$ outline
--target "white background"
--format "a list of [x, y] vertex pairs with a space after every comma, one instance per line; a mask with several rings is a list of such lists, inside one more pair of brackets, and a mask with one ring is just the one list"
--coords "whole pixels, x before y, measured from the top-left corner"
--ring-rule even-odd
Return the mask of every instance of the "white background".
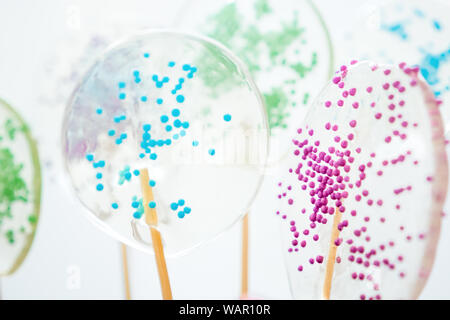
[[[2, 279], [2, 297], [7, 299], [124, 299], [120, 247], [116, 241], [96, 229], [83, 215], [84, 210], [70, 192], [66, 181], [56, 165], [53, 174], [48, 173], [44, 162], [43, 196], [41, 217], [35, 242], [27, 259], [19, 271], [12, 276]], [[141, 19], [136, 25], [158, 27], [170, 26], [184, 0], [149, 1], [79, 1], [75, 0], [17, 1], [0, 0], [0, 96], [11, 103], [38, 132], [50, 119], [37, 119], [41, 84], [46, 81], [42, 66], [53, 56], [65, 57], [59, 53], [61, 35], [83, 33], [84, 28], [101, 29], [124, 16]], [[222, 236], [185, 256], [167, 260], [175, 299], [235, 299], [239, 297], [240, 285], [240, 223]], [[275, 198], [271, 190], [274, 181], [269, 172], [262, 189], [255, 202], [250, 219], [250, 294], [256, 298], [291, 299], [289, 287], [282, 256], [278, 224], [278, 220], [274, 213]], [[337, 50], [345, 33], [373, 1], [363, 0], [315, 0], [327, 24]], [[160, 289], [153, 257], [129, 248], [129, 258], [132, 293], [134, 299], [160, 299]], [[450, 227], [448, 218], [444, 218], [441, 240], [434, 269], [421, 298], [426, 299], [450, 299], [450, 277], [447, 272], [450, 268]], [[51, 149], [41, 148], [41, 158], [45, 158], [42, 152], [60, 152]], [[70, 45], [65, 52], [70, 52]]]

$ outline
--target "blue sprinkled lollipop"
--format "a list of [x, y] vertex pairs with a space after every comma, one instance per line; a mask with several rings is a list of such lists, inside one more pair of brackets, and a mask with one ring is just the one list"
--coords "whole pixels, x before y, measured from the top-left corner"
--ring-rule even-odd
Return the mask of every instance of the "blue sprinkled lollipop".
[[[228, 50], [208, 39], [166, 31], [157, 31], [134, 36], [110, 48], [89, 71], [75, 91], [66, 111], [63, 138], [65, 159], [71, 182], [78, 197], [88, 210], [91, 220], [112, 236], [129, 245], [151, 253], [153, 240], [149, 232], [149, 211], [157, 214], [157, 224], [152, 226], [160, 232], [166, 253], [172, 255], [184, 252], [216, 236], [236, 222], [246, 213], [261, 183], [268, 147], [267, 123], [260, 95], [246, 69]], [[203, 81], [209, 75], [222, 79], [224, 84], [216, 89]], [[151, 190], [151, 197], [146, 199], [144, 189]]]

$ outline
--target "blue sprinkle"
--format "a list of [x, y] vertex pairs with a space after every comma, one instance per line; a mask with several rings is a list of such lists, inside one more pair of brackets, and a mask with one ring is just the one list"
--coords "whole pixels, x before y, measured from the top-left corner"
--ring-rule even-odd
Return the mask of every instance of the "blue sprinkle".
[[102, 167], [102, 169], [105, 165], [105, 161], [103, 160], [102, 160], [97, 163], [99, 167]]
[[126, 87], [126, 83], [124, 82], [119, 82], [118, 85], [119, 88], [125, 88]]
[[184, 218], [185, 214], [183, 211], [179, 211], [181, 212], [178, 212], [178, 216], [180, 219]]
[[183, 122], [182, 124], [183, 128], [187, 129], [188, 127], [189, 129], [189, 122], [185, 121], [187, 122]]
[[136, 76], [135, 81], [136, 83], [140, 83], [141, 82], [141, 78], [137, 77]]
[[140, 171], [136, 169], [136, 170], [133, 171], [133, 173], [135, 176], [139, 176], [140, 172]]
[[147, 101], [147, 97], [145, 96], [143, 96], [140, 98], [142, 102], [146, 102]]
[[133, 76], [138, 77], [139, 76], [139, 72], [140, 71], [136, 70], [134, 71], [133, 72]]
[[93, 161], [94, 157], [92, 154], [88, 154], [87, 153], [86, 158], [88, 161]]
[[145, 53], [143, 54], [144, 58], [149, 58], [150, 56], [150, 54], [149, 53]]
[[172, 140], [170, 139], [166, 139], [165, 144], [166, 142], [166, 145], [170, 146], [172, 142]]
[[117, 203], [112, 203], [112, 205], [111, 205], [113, 209], [118, 209], [118, 207], [119, 207]]
[[228, 122], [231, 121], [231, 117], [232, 118], [230, 114], [225, 114], [223, 118], [224, 120]]
[[120, 137], [122, 140], [127, 138], [127, 134], [126, 133], [122, 133], [120, 136]]
[[190, 65], [188, 64], [184, 64], [182, 68], [184, 71], [189, 71], [190, 69]]
[[108, 135], [110, 136], [114, 136], [115, 134], [115, 130], [112, 129], [108, 131]]
[[124, 177], [128, 180], [130, 180], [132, 176], [130, 172], [126, 172], [128, 173], [125, 173]]
[[175, 62], [171, 61], [168, 63], [169, 68], [170, 67], [171, 67], [175, 66]]
[[178, 128], [182, 126], [182, 124], [180, 120], [178, 119], [176, 119], [173, 123], [176, 128]]
[[169, 78], [167, 76], [163, 78], [162, 81], [164, 83], [165, 83], [169, 82]]
[[160, 139], [157, 141], [157, 145], [160, 147], [164, 146], [164, 140]]
[[102, 184], [97, 184], [96, 188], [98, 191], [102, 191], [104, 187]]
[[155, 187], [156, 183], [154, 180], [150, 180], [149, 183], [150, 187]]
[[138, 208], [139, 206], [139, 202], [135, 201], [132, 202], [132, 207], [134, 208]]
[[120, 93], [119, 95], [119, 99], [124, 100], [126, 98], [126, 94], [124, 93]]
[[178, 209], [178, 204], [174, 202], [170, 204], [170, 208], [174, 211]]
[[185, 130], [181, 130], [180, 132], [180, 136], [182, 136], [182, 137], [186, 135], [186, 131]]
[[178, 134], [174, 134], [173, 137], [174, 141], [175, 140], [179, 139], [179, 135]]
[[154, 208], [156, 207], [156, 203], [153, 201], [152, 200], [149, 204], [149, 207], [153, 209]]
[[436, 30], [441, 30], [441, 26], [439, 22], [436, 20], [434, 20], [433, 23]]
[[171, 125], [167, 125], [165, 128], [166, 131], [169, 132], [172, 130], [172, 126]]
[[185, 200], [181, 199], [178, 200], [178, 205], [181, 206], [183, 206], [185, 204]]
[[176, 98], [177, 102], [179, 103], [183, 103], [185, 99], [183, 95], [178, 95]]
[[169, 119], [167, 115], [162, 115], [160, 118], [160, 119], [162, 123], [166, 123]]
[[116, 139], [115, 143], [118, 145], [122, 143], [122, 141], [119, 137], [118, 139]]
[[96, 176], [97, 179], [101, 179], [102, 177], [102, 173], [97, 173]]
[[212, 156], [216, 155], [215, 154], [215, 149], [209, 149], [208, 153]]
[[199, 145], [199, 142], [196, 140], [195, 139], [192, 143], [193, 146], [195, 147]]
[[191, 212], [191, 208], [189, 207], [185, 207], [183, 211], [185, 212], [183, 213], [189, 214]]
[[157, 104], [161, 105], [163, 103], [163, 99], [159, 98], [156, 100]]
[[140, 219], [142, 216], [143, 215], [139, 212], [135, 212], [133, 215], [134, 218], [136, 219]]
[[157, 154], [156, 153], [152, 153], [150, 156], [151, 161], [152, 160], [156, 160], [157, 158]]
[[145, 154], [144, 153], [140, 153], [139, 156], [139, 158], [143, 159], [145, 156]]
[[100, 115], [101, 113], [102, 115], [103, 110], [100, 108], [99, 107], [96, 111], [96, 113]]
[[151, 130], [151, 125], [149, 124], [144, 124], [143, 126], [143, 130], [146, 131], [146, 132]]
[[172, 112], [172, 116], [177, 117], [180, 115], [180, 110], [178, 109], [173, 109]]

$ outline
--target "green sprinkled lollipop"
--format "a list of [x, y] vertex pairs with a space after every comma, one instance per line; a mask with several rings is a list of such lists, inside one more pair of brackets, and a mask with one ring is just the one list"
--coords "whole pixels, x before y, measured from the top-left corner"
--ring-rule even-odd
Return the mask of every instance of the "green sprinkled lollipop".
[[7, 103], [0, 99], [0, 276], [10, 275], [18, 269], [27, 255], [33, 241], [39, 216], [41, 189], [41, 182], [40, 165], [36, 145], [31, 135], [28, 127], [20, 116]]

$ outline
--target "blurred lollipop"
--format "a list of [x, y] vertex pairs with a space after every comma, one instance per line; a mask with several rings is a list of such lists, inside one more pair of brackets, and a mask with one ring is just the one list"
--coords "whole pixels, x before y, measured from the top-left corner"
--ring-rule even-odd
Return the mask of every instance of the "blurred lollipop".
[[[166, 31], [157, 31], [132, 37], [108, 50], [86, 75], [74, 94], [66, 111], [63, 136], [66, 165], [77, 196], [90, 211], [91, 220], [112, 236], [129, 245], [147, 252], [155, 252], [164, 298], [172, 298], [164, 254], [175, 255], [185, 252], [216, 236], [239, 220], [250, 205], [261, 183], [267, 152], [267, 126], [259, 93], [243, 65], [226, 49], [207, 39]], [[206, 74], [215, 74], [229, 84], [225, 90], [207, 87], [200, 79]]]
[[[420, 65], [420, 72], [438, 99], [446, 103], [450, 98], [450, 26], [449, 22], [450, 8], [448, 1], [432, 0], [427, 1], [417, 0], [392, 0], [383, 2], [377, 1], [375, 8], [358, 23], [358, 27], [353, 28], [349, 35], [347, 46], [340, 46], [348, 50], [340, 53], [343, 61], [347, 61], [349, 57], [361, 59], [368, 59], [385, 63], [394, 64], [401, 60], [410, 65]], [[448, 126], [450, 119], [450, 112], [444, 106], [441, 111], [445, 126]]]
[[292, 292], [295, 298], [372, 299], [410, 299], [418, 297], [431, 271], [440, 229], [441, 213], [447, 190], [448, 167], [444, 143], [442, 120], [432, 91], [418, 75], [420, 69], [407, 67], [403, 63], [398, 67], [352, 62], [351, 67], [342, 66], [316, 100], [305, 119], [305, 124], [291, 142], [293, 151], [284, 166], [278, 189], [280, 207], [277, 213], [283, 220], [287, 242], [286, 257]]
[[[310, 0], [287, 0], [281, 1], [267, 0], [228, 1], [189, 0], [180, 12], [176, 26], [202, 33], [222, 43], [229, 48], [247, 65], [263, 95], [271, 133], [271, 147], [268, 162], [273, 165], [286, 155], [289, 147], [288, 140], [295, 132], [296, 125], [304, 116], [312, 97], [317, 96], [319, 90], [332, 74], [333, 62], [332, 46], [327, 29], [317, 9]], [[243, 221], [242, 252], [242, 284], [241, 295], [246, 296], [248, 291], [248, 215]], [[204, 74], [203, 80], [210, 87], [220, 89], [229, 85], [216, 75]]]
[[40, 165], [36, 145], [27, 126], [22, 119], [7, 103], [0, 99], [0, 277], [10, 275], [18, 269], [26, 258], [33, 241], [37, 225], [40, 208], [41, 184]]

